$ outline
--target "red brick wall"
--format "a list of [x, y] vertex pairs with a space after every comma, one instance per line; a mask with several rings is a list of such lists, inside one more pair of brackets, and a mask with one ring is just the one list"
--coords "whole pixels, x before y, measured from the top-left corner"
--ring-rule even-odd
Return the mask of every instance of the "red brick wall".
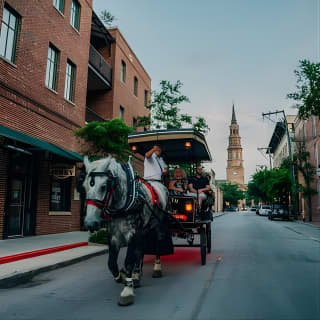
[[41, 164], [39, 182], [37, 205], [36, 232], [36, 235], [52, 234], [57, 233], [76, 231], [80, 230], [80, 200], [74, 200], [74, 191], [76, 184], [76, 180], [74, 177], [72, 181], [71, 196], [71, 216], [67, 215], [49, 215], [50, 203], [50, 198], [51, 178], [49, 175], [49, 169], [50, 163], [44, 160]]
[[[17, 12], [21, 17], [20, 29], [18, 35], [15, 65], [0, 57], [0, 124], [18, 131], [55, 144], [76, 152], [80, 150], [72, 131], [84, 125], [85, 120], [86, 95], [92, 11], [92, 0], [78, 0], [81, 6], [80, 29], [78, 33], [70, 24], [70, 13], [72, 0], [65, 0], [64, 15], [60, 14], [53, 6], [53, 1], [25, 0], [0, 0], [0, 27], [5, 2]], [[36, 234], [44, 234], [80, 230], [80, 201], [72, 201], [71, 208], [71, 216], [49, 216], [50, 182], [51, 178], [48, 173], [48, 162], [41, 163], [37, 200]], [[60, 51], [58, 69], [57, 88], [55, 92], [46, 88], [45, 83], [48, 49], [50, 42]], [[7, 154], [0, 149], [0, 238], [3, 238], [3, 217], [6, 192], [7, 166]], [[67, 102], [64, 98], [65, 75], [67, 59], [71, 60], [76, 66], [75, 95], [74, 103]], [[73, 179], [72, 198], [74, 189], [75, 179]]]
[[[0, 84], [3, 84], [1, 95], [6, 95], [6, 100], [2, 101], [1, 118], [1, 124], [7, 123], [8, 127], [28, 134], [35, 135], [44, 140], [50, 141], [75, 151], [78, 149], [72, 134], [62, 134], [63, 138], [59, 137], [52, 138], [53, 130], [60, 131], [58, 124], [62, 126], [61, 130], [71, 130], [84, 125], [85, 117], [86, 93], [89, 50], [89, 43], [91, 26], [92, 0], [80, 0], [81, 9], [80, 28], [78, 33], [70, 24], [70, 12], [72, 0], [65, 0], [64, 17], [53, 6], [52, 1], [23, 0], [7, 0], [6, 2], [21, 15], [21, 22], [17, 45], [15, 66], [0, 58]], [[49, 43], [53, 44], [60, 51], [58, 71], [57, 94], [45, 87], [46, 68]], [[75, 100], [73, 104], [64, 99], [65, 74], [67, 59], [71, 60], [76, 66]], [[0, 15], [2, 19], [4, 1], [0, 0]], [[39, 116], [35, 116], [34, 111], [45, 118], [39, 124]], [[19, 92], [19, 97], [14, 93]], [[8, 101], [8, 94], [11, 101]], [[13, 92], [9, 92], [9, 87]]]
[[4, 212], [6, 196], [7, 186], [7, 179], [8, 161], [9, 159], [7, 150], [1, 147], [1, 144], [0, 147], [0, 239], [3, 239], [4, 225]]
[[[113, 117], [119, 117], [120, 111], [120, 105], [124, 107], [124, 120], [128, 125], [132, 125], [133, 117], [148, 115], [148, 111], [144, 105], [144, 91], [147, 90], [150, 98], [151, 83], [151, 79], [134, 53], [118, 29], [110, 29], [109, 31], [116, 41], [113, 45], [115, 47], [111, 54], [114, 54], [113, 77], [113, 88], [114, 92], [113, 109]], [[126, 81], [124, 84], [121, 80], [121, 63], [122, 59], [126, 64]], [[138, 81], [138, 93], [137, 97], [133, 94], [134, 82], [134, 77], [137, 77]]]

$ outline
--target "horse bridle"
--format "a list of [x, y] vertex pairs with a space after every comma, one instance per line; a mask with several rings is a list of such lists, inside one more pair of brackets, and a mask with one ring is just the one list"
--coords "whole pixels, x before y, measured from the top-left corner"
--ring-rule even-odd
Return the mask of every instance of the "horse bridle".
[[106, 176], [108, 177], [107, 182], [106, 194], [105, 195], [103, 199], [104, 200], [92, 199], [86, 199], [86, 206], [91, 205], [92, 205], [98, 208], [104, 212], [109, 211], [108, 207], [111, 196], [114, 193], [118, 183], [118, 177], [114, 176], [111, 171], [106, 171], [108, 172], [92, 172], [89, 174], [90, 180], [89, 184], [92, 188], [95, 184], [95, 177], [98, 176]]

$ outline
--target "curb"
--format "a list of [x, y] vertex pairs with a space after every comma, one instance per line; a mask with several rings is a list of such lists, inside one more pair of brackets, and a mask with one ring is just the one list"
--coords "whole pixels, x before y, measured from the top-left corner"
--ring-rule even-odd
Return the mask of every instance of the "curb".
[[105, 249], [98, 252], [90, 253], [90, 254], [75, 258], [57, 263], [56, 264], [43, 267], [29, 271], [13, 275], [10, 276], [6, 278], [0, 279], [0, 289], [6, 289], [14, 287], [25, 283], [30, 281], [33, 277], [41, 273], [65, 267], [82, 261], [87, 260], [96, 256], [102, 255], [108, 252], [110, 250], [106, 249]]
[[306, 225], [320, 230], [320, 227], [307, 222], [299, 221], [293, 221], [299, 224]]
[[0, 264], [4, 264], [8, 263], [25, 259], [27, 259], [40, 256], [54, 253], [79, 247], [88, 245], [88, 242], [78, 242], [80, 243], [76, 243], [65, 245], [59, 246], [43, 249], [25, 252], [17, 254], [1, 257], [0, 258]]

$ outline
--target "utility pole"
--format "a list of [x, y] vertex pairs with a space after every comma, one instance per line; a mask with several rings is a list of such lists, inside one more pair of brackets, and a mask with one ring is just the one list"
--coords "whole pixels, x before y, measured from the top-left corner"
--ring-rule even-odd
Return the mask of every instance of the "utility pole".
[[257, 148], [258, 152], [259, 150], [263, 155], [264, 157], [264, 154], [262, 152], [263, 150], [267, 150], [267, 154], [269, 155], [269, 159], [270, 171], [272, 168], [272, 164], [271, 151], [270, 153], [271, 147], [267, 147], [265, 148]]
[[293, 155], [291, 145], [291, 140], [286, 117], [284, 109], [279, 111], [278, 110], [274, 112], [262, 113], [263, 118], [267, 116], [268, 116], [281, 113], [283, 114], [283, 118], [284, 128], [286, 132], [288, 144], [289, 158], [290, 156], [291, 177], [292, 185], [291, 189], [292, 199], [291, 198], [294, 217], [296, 219], [297, 219], [296, 202], [296, 190], [295, 177], [295, 173], [293, 159]]

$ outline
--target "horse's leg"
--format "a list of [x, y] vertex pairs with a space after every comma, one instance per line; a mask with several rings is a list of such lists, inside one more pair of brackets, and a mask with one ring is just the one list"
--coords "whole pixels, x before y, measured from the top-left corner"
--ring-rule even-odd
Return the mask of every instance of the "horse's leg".
[[136, 261], [135, 262], [133, 271], [132, 276], [135, 289], [136, 288], [140, 287], [141, 284], [140, 283], [142, 276], [143, 261], [144, 255], [144, 242], [143, 244], [144, 239], [140, 234], [138, 237], [137, 235], [135, 246], [135, 257]]
[[160, 255], [156, 255], [152, 276], [154, 278], [158, 278], [162, 277], [162, 273], [161, 262]]
[[134, 303], [134, 287], [133, 282], [132, 275], [136, 261], [137, 261], [136, 256], [136, 250], [137, 240], [136, 235], [129, 240], [126, 256], [125, 261], [126, 282], [124, 288], [120, 294], [119, 305], [124, 306], [126, 306]]
[[125, 278], [125, 276], [123, 272], [119, 272], [117, 261], [120, 249], [118, 246], [113, 243], [111, 243], [109, 247], [109, 251], [108, 266], [116, 282], [121, 283], [123, 283]]

